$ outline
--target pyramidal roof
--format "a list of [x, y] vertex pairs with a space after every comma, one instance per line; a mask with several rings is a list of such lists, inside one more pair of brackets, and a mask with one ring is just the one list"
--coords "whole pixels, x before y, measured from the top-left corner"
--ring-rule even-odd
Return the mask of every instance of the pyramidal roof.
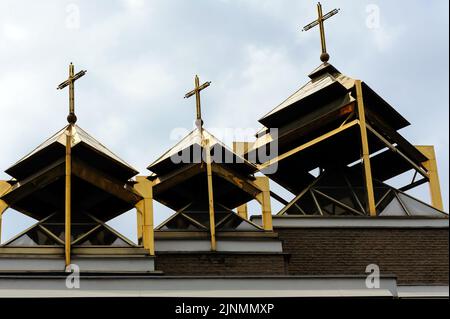
[[138, 173], [133, 167], [115, 154], [84, 130], [77, 125], [69, 124], [63, 128], [40, 145], [30, 153], [21, 159], [8, 169], [5, 172], [14, 177], [15, 177], [15, 172], [18, 167], [38, 156], [42, 152], [50, 148], [55, 144], [66, 147], [66, 132], [70, 125], [72, 125], [72, 133], [73, 135], [71, 147], [75, 148], [78, 144], [83, 143], [87, 145], [95, 151], [107, 158], [112, 160], [128, 170]]
[[[343, 74], [331, 64], [325, 62], [320, 65], [309, 74], [310, 81], [304, 85], [271, 111], [264, 115], [258, 122], [269, 128], [273, 118], [296, 106], [301, 102], [308, 103], [319, 103], [314, 99], [319, 97], [326, 98], [346, 94], [354, 88], [356, 80]], [[377, 107], [382, 108], [394, 116], [398, 125], [397, 129], [408, 126], [410, 123], [405, 119], [391, 106], [366, 85], [363, 82], [363, 89], [370, 92], [368, 93], [378, 100]]]
[[174, 146], [166, 152], [159, 158], [150, 165], [149, 164], [148, 169], [152, 171], [152, 168], [163, 162], [169, 160], [173, 156], [192, 146], [197, 145], [202, 147], [202, 139], [208, 140], [210, 147], [215, 149], [219, 147], [226, 151], [231, 153], [235, 156], [239, 158], [240, 163], [244, 164], [250, 168], [254, 169], [254, 173], [257, 171], [257, 167], [239, 155], [238, 155], [230, 148], [205, 129], [201, 131], [197, 128], [196, 128]]
[[324, 63], [311, 72], [309, 76], [311, 80], [295, 92], [279, 105], [261, 118], [260, 122], [274, 114], [292, 105], [297, 102], [310, 96], [334, 84], [339, 84], [347, 90], [354, 86], [355, 80], [340, 73], [335, 67], [328, 63]]

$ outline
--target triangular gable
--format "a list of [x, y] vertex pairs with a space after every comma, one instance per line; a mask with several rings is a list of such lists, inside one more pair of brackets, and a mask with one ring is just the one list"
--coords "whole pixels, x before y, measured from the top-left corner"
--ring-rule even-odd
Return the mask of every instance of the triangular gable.
[[[361, 181], [342, 172], [325, 171], [309, 186], [303, 190], [277, 214], [280, 215], [311, 215], [334, 216], [369, 216], [364, 208], [366, 205], [365, 191], [361, 191]], [[378, 216], [396, 216], [448, 218], [447, 214], [419, 200], [388, 185], [374, 180], [375, 194], [377, 205]]]
[[[109, 226], [99, 221], [88, 217], [88, 220], [82, 223], [76, 223], [71, 225], [72, 231], [72, 245], [81, 247], [88, 246], [103, 246], [126, 247], [131, 247], [135, 246], [132, 242]], [[64, 221], [60, 219], [53, 220], [55, 213], [37, 223], [3, 244], [4, 247], [23, 247], [46, 246], [64, 246], [65, 230]]]
[[[156, 229], [159, 231], [202, 231], [209, 232], [209, 214], [204, 212], [193, 212], [179, 211], [161, 224]], [[252, 231], [262, 231], [261, 227], [243, 218], [232, 211], [226, 211], [222, 210], [215, 213], [216, 231], [243, 231], [247, 232]]]

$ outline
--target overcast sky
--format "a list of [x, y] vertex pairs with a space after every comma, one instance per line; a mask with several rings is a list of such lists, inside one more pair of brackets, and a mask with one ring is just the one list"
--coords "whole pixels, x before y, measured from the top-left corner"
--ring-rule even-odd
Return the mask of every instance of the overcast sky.
[[[79, 120], [78, 124], [141, 172], [147, 174], [145, 167], [175, 143], [170, 133], [177, 127], [192, 128], [195, 109], [194, 101], [183, 100], [184, 93], [192, 88], [194, 74], [214, 83], [203, 95], [205, 126], [211, 128], [258, 128], [257, 119], [277, 105], [308, 80], [306, 75], [319, 64], [320, 42], [317, 28], [305, 33], [300, 29], [316, 17], [316, 1], [302, 0], [205, 0], [43, 1], [1, 0], [0, 5], [0, 166], [1, 172], [65, 125], [68, 108], [67, 92], [56, 91], [56, 86], [67, 77], [67, 66], [72, 60], [77, 70], [87, 68], [88, 74], [76, 84], [76, 110]], [[381, 1], [323, 1], [325, 12], [339, 6], [341, 12], [326, 23], [328, 49], [333, 65], [347, 75], [364, 80], [413, 124], [401, 133], [414, 144], [432, 144], [436, 146], [445, 206], [448, 210], [449, 112], [449, 90], [448, 1], [425, 1], [421, 0]], [[4, 215], [3, 241], [33, 222], [8, 210]], [[134, 237], [134, 215], [128, 214], [113, 224], [130, 237]], [[156, 224], [169, 214], [165, 209], [155, 205]], [[8, 179], [6, 174], [0, 173], [0, 179]]]

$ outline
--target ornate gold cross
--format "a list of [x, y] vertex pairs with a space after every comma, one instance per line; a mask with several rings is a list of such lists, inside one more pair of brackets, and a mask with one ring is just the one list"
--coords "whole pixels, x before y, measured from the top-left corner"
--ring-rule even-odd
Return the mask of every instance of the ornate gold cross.
[[338, 13], [340, 9], [335, 9], [324, 15], [323, 15], [321, 2], [320, 4], [320, 1], [317, 6], [318, 12], [318, 19], [305, 26], [302, 31], [307, 31], [318, 25], [319, 25], [320, 29], [321, 42], [322, 48], [322, 53], [320, 58], [322, 62], [328, 62], [330, 57], [328, 53], [327, 54], [326, 41], [325, 36], [324, 21], [330, 18]]
[[70, 62], [69, 69], [69, 78], [60, 84], [56, 89], [61, 90], [66, 87], [69, 86], [69, 114], [67, 118], [68, 122], [71, 124], [75, 124], [77, 120], [77, 118], [75, 114], [74, 91], [74, 82], [83, 76], [88, 72], [84, 70], [83, 70], [79, 72], [76, 74], [74, 74], [74, 65]]
[[196, 124], [197, 128], [201, 129], [203, 125], [203, 121], [201, 115], [201, 101], [200, 92], [210, 86], [211, 82], [207, 82], [201, 85], [200, 86], [200, 81], [198, 75], [196, 75], [195, 78], [195, 86], [194, 90], [191, 91], [186, 94], [184, 98], [189, 98], [193, 96], [194, 94], [196, 97]]

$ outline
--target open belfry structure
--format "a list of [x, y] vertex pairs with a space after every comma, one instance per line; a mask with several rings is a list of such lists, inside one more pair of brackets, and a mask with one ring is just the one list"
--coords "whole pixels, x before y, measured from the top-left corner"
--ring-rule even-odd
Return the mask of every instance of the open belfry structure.
[[[273, 232], [271, 219], [269, 179], [265, 177], [254, 177], [259, 168], [236, 153], [216, 138], [202, 126], [200, 92], [211, 84], [207, 82], [200, 86], [198, 75], [195, 77], [195, 90], [186, 94], [186, 98], [196, 95], [196, 128], [165, 154], [147, 168], [154, 173], [148, 178], [152, 181], [154, 199], [172, 209], [176, 213], [156, 228], [155, 236], [158, 250], [165, 251], [224, 251], [233, 252], [246, 251], [250, 245], [253, 251], [266, 253], [274, 251], [280, 262], [281, 243]], [[261, 226], [252, 223], [242, 207], [252, 200], [259, 201], [264, 222]]]
[[1, 183], [5, 187], [1, 199], [4, 208], [9, 207], [38, 221], [35, 225], [2, 244], [2, 259], [0, 270], [61, 271], [73, 264], [90, 271], [127, 271], [123, 266], [132, 258], [135, 269], [143, 271], [154, 271], [153, 259], [149, 246], [145, 243], [141, 248], [107, 225], [108, 221], [136, 207], [141, 211], [145, 197], [145, 192], [139, 193], [139, 181], [131, 182], [131, 178], [137, 175], [137, 171], [109, 150], [76, 124], [77, 120], [75, 113], [74, 90], [75, 81], [85, 75], [87, 71], [74, 72], [74, 64], [69, 65], [69, 78], [58, 86], [58, 90], [68, 87], [69, 93], [69, 112], [67, 125], [7, 170], [12, 179]]
[[[148, 158], [148, 172], [140, 173], [77, 125], [75, 110], [75, 82], [87, 74], [85, 70], [75, 73], [73, 63], [69, 67], [69, 76], [57, 89], [69, 89], [69, 113], [66, 126], [5, 171], [11, 178], [0, 182], [0, 217], [10, 209], [37, 220], [33, 226], [0, 244], [0, 297], [156, 297], [366, 297], [399, 298], [448, 297], [448, 215], [444, 210], [435, 149], [430, 145], [415, 145], [399, 132], [410, 124], [394, 107], [364, 81], [347, 76], [331, 64], [325, 37], [325, 22], [340, 12], [336, 9], [324, 14], [319, 2], [317, 19], [305, 26], [303, 31], [319, 28], [321, 44], [320, 64], [309, 74], [307, 83], [259, 119], [260, 128], [252, 143], [237, 141], [227, 146], [208, 131], [202, 117], [202, 107], [214, 109], [214, 105], [202, 105], [201, 94], [214, 94], [211, 82], [201, 83], [199, 77], [195, 76], [194, 89], [185, 94], [186, 104], [195, 100], [196, 116], [195, 129], [156, 160]], [[107, 224], [113, 219], [130, 211], [135, 210], [137, 238], [128, 238]], [[429, 201], [413, 197], [410, 191], [425, 185], [429, 188]], [[172, 210], [171, 216], [161, 223], [155, 201]], [[74, 289], [66, 282], [75, 272], [79, 275], [80, 285]], [[274, 191], [276, 184], [283, 189], [282, 193]], [[377, 276], [375, 284], [367, 276]], [[275, 202], [282, 208], [274, 210]]]

